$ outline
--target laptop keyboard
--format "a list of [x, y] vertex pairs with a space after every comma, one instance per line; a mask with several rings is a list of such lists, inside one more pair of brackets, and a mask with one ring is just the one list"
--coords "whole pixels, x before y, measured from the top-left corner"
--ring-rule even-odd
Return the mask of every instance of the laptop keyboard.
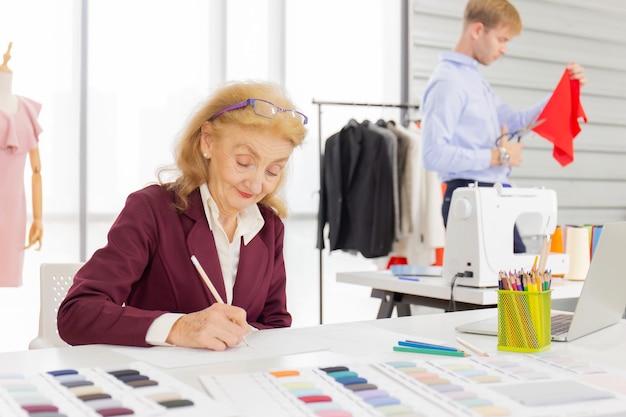
[[562, 335], [568, 332], [570, 327], [571, 322], [573, 315], [569, 314], [558, 314], [551, 316], [551, 335], [556, 336]]

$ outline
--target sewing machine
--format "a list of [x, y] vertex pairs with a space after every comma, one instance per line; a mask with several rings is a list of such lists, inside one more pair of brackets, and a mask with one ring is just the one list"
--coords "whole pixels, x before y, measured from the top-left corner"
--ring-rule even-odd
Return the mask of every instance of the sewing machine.
[[[515, 254], [513, 250], [513, 230], [516, 222], [524, 221], [525, 229], [532, 235], [544, 237], [553, 233], [556, 227], [557, 213], [557, 200], [555, 191], [541, 188], [508, 188], [498, 184], [493, 187], [479, 187], [471, 183], [470, 186], [456, 189], [452, 196], [447, 226], [443, 266], [443, 278], [452, 279], [458, 272], [465, 275], [456, 279], [456, 284], [475, 287], [498, 287], [498, 271], [509, 271], [530, 270], [539, 252]], [[565, 274], [569, 267], [569, 255], [550, 253], [545, 269], [550, 269], [553, 274]]]

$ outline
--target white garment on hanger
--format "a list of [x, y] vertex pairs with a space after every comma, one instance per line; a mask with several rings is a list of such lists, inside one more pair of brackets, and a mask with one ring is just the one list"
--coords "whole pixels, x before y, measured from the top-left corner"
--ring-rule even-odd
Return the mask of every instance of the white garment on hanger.
[[400, 126], [395, 127], [412, 138], [409, 148], [409, 153], [405, 170], [405, 186], [410, 188], [404, 192], [410, 194], [410, 223], [408, 227], [403, 223], [403, 234], [396, 243], [394, 247], [394, 255], [406, 257], [409, 264], [420, 265], [432, 265], [436, 259], [436, 249], [444, 247], [445, 243], [445, 229], [441, 212], [443, 200], [441, 185], [436, 173], [431, 171], [425, 171], [422, 162], [422, 141], [420, 129], [413, 123], [407, 128]]

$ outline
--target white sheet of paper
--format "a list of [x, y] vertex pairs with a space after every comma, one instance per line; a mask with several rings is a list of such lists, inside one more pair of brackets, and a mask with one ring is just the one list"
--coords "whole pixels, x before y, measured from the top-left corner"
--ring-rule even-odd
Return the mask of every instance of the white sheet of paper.
[[[205, 365], [247, 360], [327, 350], [337, 353], [353, 356], [365, 356], [385, 351], [391, 352], [394, 345], [400, 340], [410, 339], [412, 337], [381, 329], [365, 323], [355, 323], [351, 331], [347, 333], [339, 326], [336, 331], [332, 331], [332, 325], [327, 325], [328, 330], [323, 339], [318, 338], [319, 331], [314, 327], [260, 330], [249, 333], [246, 337], [250, 346], [242, 344], [222, 352], [218, 352], [209, 350], [158, 346], [149, 348], [131, 347], [116, 347], [114, 350], [129, 357], [164, 368], [172, 368]], [[439, 340], [419, 339], [424, 342], [444, 344]]]

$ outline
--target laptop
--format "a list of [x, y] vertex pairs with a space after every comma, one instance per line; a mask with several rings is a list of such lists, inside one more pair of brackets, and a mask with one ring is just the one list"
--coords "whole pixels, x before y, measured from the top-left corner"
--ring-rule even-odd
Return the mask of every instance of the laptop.
[[[606, 223], [603, 228], [587, 273], [574, 313], [562, 312], [552, 312], [552, 341], [571, 341], [617, 323], [624, 317], [626, 306], [626, 276], [622, 275], [624, 251], [626, 247], [626, 222]], [[498, 316], [457, 326], [456, 330], [460, 332], [497, 335], [497, 317]]]

